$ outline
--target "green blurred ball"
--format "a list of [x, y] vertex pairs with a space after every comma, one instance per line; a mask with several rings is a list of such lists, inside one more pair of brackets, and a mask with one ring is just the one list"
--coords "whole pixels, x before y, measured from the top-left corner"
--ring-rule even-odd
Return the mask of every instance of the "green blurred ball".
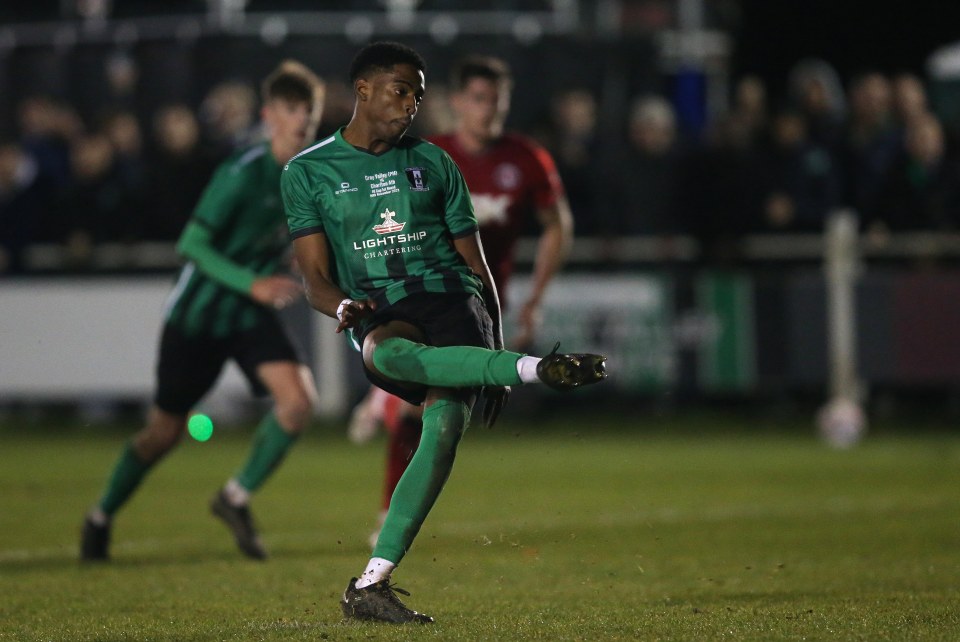
[[188, 421], [188, 432], [192, 438], [200, 442], [205, 442], [211, 438], [213, 431], [213, 423], [209, 416], [202, 414], [194, 414]]

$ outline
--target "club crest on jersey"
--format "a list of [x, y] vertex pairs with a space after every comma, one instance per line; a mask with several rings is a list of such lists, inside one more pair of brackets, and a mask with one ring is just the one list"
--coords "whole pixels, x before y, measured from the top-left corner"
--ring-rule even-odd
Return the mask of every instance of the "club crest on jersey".
[[429, 187], [427, 184], [427, 178], [426, 169], [421, 167], [411, 167], [404, 170], [410, 185], [411, 191], [429, 191]]
[[406, 223], [399, 223], [392, 218], [396, 216], [396, 212], [390, 211], [388, 207], [384, 213], [380, 213], [380, 217], [384, 219], [383, 223], [377, 224], [372, 228], [376, 233], [380, 235], [402, 231]]

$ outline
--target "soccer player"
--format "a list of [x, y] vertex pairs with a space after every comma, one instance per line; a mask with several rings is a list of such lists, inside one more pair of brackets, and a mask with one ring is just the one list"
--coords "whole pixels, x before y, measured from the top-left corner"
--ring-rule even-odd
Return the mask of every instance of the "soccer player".
[[187, 259], [168, 301], [160, 343], [155, 399], [144, 428], [124, 447], [98, 503], [86, 515], [82, 531], [81, 560], [107, 560], [113, 515], [127, 502], [147, 473], [182, 438], [191, 409], [212, 387], [227, 359], [233, 359], [242, 369], [256, 395], [270, 394], [275, 405], [258, 426], [248, 461], [211, 500], [210, 510], [229, 527], [241, 552], [254, 559], [263, 559], [268, 555], [256, 531], [249, 507], [250, 497], [273, 472], [312, 417], [316, 394], [315, 384], [277, 317], [277, 311], [294, 302], [302, 293], [300, 282], [280, 272], [290, 244], [279, 190], [282, 165], [314, 139], [322, 108], [324, 83], [301, 63], [288, 59], [262, 81], [262, 115], [270, 139], [234, 154], [217, 169], [178, 241], [177, 250]]
[[[527, 137], [503, 130], [510, 106], [512, 82], [509, 66], [497, 57], [468, 57], [455, 66], [452, 76], [450, 104], [457, 119], [453, 133], [431, 137], [431, 141], [447, 151], [464, 176], [470, 193], [484, 251], [502, 306], [506, 307], [504, 295], [514, 268], [515, 243], [534, 219], [541, 227], [530, 290], [520, 307], [518, 318], [519, 330], [509, 343], [512, 349], [526, 351], [532, 344], [539, 319], [542, 299], [549, 283], [562, 264], [572, 242], [573, 221], [556, 165], [547, 151]], [[353, 441], [362, 441], [376, 430], [376, 405], [391, 406], [390, 411], [382, 413], [389, 437], [380, 522], [384, 518], [393, 492], [419, 442], [421, 407], [383, 399], [384, 394], [374, 389], [353, 416], [367, 422], [351, 422]]]
[[506, 401], [510, 386], [541, 381], [563, 391], [605, 379], [605, 358], [597, 355], [551, 353], [542, 359], [504, 350], [496, 286], [485, 260], [466, 183], [450, 156], [436, 145], [406, 136], [425, 91], [425, 63], [417, 52], [399, 43], [375, 42], [360, 51], [351, 64], [350, 75], [355, 95], [354, 115], [345, 127], [297, 155], [287, 164], [280, 182], [295, 252], [307, 286], [307, 300], [317, 310], [340, 321], [336, 331], [347, 331], [360, 351], [365, 372], [372, 383], [415, 404], [424, 403], [422, 441], [394, 493], [377, 543], [364, 573], [350, 580], [340, 603], [346, 617], [393, 622], [432, 622], [432, 618], [405, 607], [389, 582], [393, 570], [404, 557], [446, 481], [479, 388], [487, 387], [484, 421], [492, 425]]
[[518, 333], [511, 339], [512, 347], [523, 351], [531, 346], [537, 326], [542, 299], [549, 283], [561, 266], [572, 243], [573, 219], [555, 163], [547, 151], [531, 139], [516, 133], [503, 131], [511, 103], [512, 79], [509, 68], [503, 60], [490, 57], [472, 57], [464, 60], [454, 70], [451, 101], [457, 124], [453, 133], [433, 137], [431, 141], [448, 152], [460, 169], [467, 183], [474, 209], [487, 262], [505, 308], [504, 293], [513, 270], [516, 242], [534, 218], [541, 228], [529, 292], [519, 308]]

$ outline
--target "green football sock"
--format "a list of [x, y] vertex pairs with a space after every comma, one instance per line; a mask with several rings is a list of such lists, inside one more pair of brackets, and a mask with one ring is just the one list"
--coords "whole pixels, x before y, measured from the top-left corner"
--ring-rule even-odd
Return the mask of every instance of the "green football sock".
[[134, 452], [132, 442], [128, 442], [117, 461], [99, 503], [99, 507], [106, 515], [111, 516], [123, 506], [136, 489], [148, 471], [152, 468], [153, 464], [144, 462]]
[[249, 457], [243, 468], [235, 477], [238, 483], [245, 489], [252, 492], [261, 486], [281, 462], [292, 444], [297, 440], [298, 434], [290, 434], [284, 430], [272, 412], [263, 418], [257, 429]]
[[433, 347], [401, 338], [388, 338], [378, 345], [373, 354], [373, 362], [377, 369], [389, 378], [432, 386], [445, 387], [504, 386], [521, 384], [517, 370], [517, 362], [523, 355], [515, 352], [466, 346]]
[[419, 447], [395, 489], [380, 535], [372, 555], [398, 564], [411, 545], [426, 517], [436, 500], [452, 469], [457, 446], [470, 418], [470, 409], [467, 404], [457, 401], [439, 400], [424, 410], [422, 435]]

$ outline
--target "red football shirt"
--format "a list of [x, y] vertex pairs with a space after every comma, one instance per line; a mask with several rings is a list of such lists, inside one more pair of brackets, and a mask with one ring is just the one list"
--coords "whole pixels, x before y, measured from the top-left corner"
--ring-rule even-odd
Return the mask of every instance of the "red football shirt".
[[538, 209], [552, 206], [565, 193], [553, 159], [546, 150], [532, 140], [518, 134], [506, 133], [488, 149], [477, 155], [468, 154], [462, 148], [453, 134], [436, 136], [429, 139], [448, 152], [460, 169], [466, 181], [474, 207], [485, 255], [504, 307], [507, 283], [514, 267], [514, 250], [516, 242], [527, 226], [529, 220], [534, 219]]

